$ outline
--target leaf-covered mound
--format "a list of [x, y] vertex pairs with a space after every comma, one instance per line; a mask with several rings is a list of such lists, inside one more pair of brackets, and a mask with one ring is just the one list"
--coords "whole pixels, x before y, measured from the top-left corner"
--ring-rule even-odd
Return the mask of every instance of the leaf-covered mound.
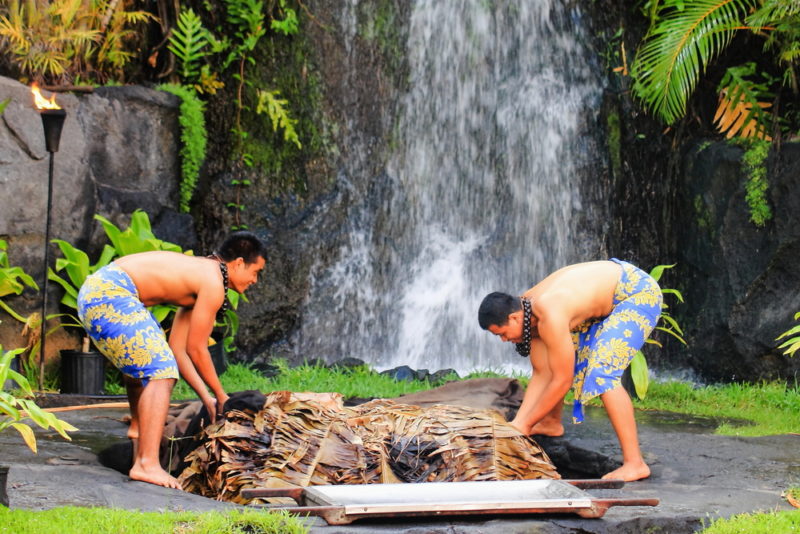
[[533, 439], [519, 433], [494, 410], [476, 410], [460, 406], [440, 405], [424, 408], [383, 399], [344, 408], [341, 395], [334, 393], [323, 394], [282, 392], [269, 393], [261, 411], [229, 410], [224, 417], [202, 430], [201, 445], [184, 458], [189, 464], [178, 477], [185, 490], [212, 498], [244, 504], [251, 502], [240, 497], [240, 490], [249, 488], [303, 487], [311, 485], [410, 482], [546, 479], [560, 478], [549, 458]]

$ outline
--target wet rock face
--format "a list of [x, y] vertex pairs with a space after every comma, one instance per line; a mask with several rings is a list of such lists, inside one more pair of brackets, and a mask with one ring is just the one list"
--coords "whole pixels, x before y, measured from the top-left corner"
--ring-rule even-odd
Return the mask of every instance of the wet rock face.
[[672, 230], [677, 242], [678, 280], [688, 303], [674, 308], [686, 330], [689, 349], [676, 351], [673, 363], [684, 362], [709, 380], [749, 380], [796, 376], [800, 368], [800, 359], [783, 356], [776, 348], [775, 338], [794, 324], [793, 315], [800, 310], [800, 271], [797, 267], [797, 259], [800, 255], [800, 228], [797, 224], [800, 202], [796, 187], [800, 164], [800, 144], [784, 143], [779, 154], [773, 152], [767, 162], [769, 186], [768, 197], [774, 216], [762, 229], [750, 222], [744, 187], [747, 178], [741, 170], [742, 149], [723, 143], [715, 143], [701, 150], [695, 144], [687, 152], [677, 188], [677, 202]]

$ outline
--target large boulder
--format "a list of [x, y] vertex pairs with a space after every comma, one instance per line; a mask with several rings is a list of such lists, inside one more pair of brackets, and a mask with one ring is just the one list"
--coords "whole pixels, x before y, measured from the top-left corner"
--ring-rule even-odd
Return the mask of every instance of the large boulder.
[[699, 372], [705, 379], [725, 381], [767, 379], [796, 376], [800, 369], [800, 358], [785, 357], [776, 347], [776, 337], [794, 325], [793, 316], [800, 308], [800, 270], [796, 261], [800, 256], [800, 226], [796, 223], [800, 209], [800, 196], [797, 192], [797, 177], [800, 172], [800, 143], [786, 143], [767, 160], [769, 185], [768, 198], [774, 216], [763, 228], [752, 224], [745, 198], [745, 177], [741, 162], [743, 149], [726, 143], [694, 145], [686, 154], [684, 169], [679, 175], [676, 216], [672, 230], [677, 238], [679, 280], [687, 303], [674, 308], [686, 330], [688, 347], [670, 362], [677, 365], [683, 357], [685, 364]]

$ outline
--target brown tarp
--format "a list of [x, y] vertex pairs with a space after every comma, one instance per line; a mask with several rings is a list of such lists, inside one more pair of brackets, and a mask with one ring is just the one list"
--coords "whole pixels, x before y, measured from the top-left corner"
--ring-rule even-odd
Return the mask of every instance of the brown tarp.
[[516, 379], [508, 378], [479, 378], [452, 382], [433, 389], [405, 395], [395, 398], [396, 402], [426, 407], [441, 404], [463, 406], [480, 410], [495, 409], [507, 420], [512, 420], [522, 401], [525, 391]]

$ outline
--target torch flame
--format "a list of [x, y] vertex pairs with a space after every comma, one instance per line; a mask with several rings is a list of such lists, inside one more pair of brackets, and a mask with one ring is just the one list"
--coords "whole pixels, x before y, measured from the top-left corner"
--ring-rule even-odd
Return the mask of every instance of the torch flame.
[[62, 109], [55, 101], [55, 94], [53, 94], [49, 100], [42, 96], [42, 95], [37, 84], [33, 83], [31, 87], [31, 91], [34, 97], [34, 102], [35, 106], [38, 110], [47, 109]]

